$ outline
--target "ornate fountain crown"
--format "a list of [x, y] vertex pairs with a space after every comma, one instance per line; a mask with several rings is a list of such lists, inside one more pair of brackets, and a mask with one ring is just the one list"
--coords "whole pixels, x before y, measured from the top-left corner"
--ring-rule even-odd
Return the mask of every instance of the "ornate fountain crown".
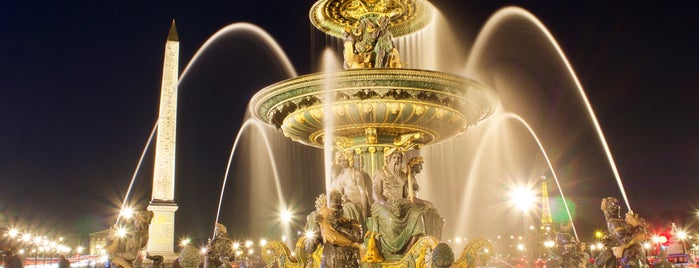
[[345, 71], [318, 73], [292, 78], [269, 86], [261, 90], [252, 98], [250, 108], [253, 115], [282, 131], [284, 135], [295, 141], [311, 146], [324, 147], [326, 139], [331, 139], [334, 145], [346, 150], [367, 149], [381, 147], [409, 150], [448, 139], [463, 132], [469, 127], [486, 118], [492, 113], [497, 99], [492, 90], [478, 82], [455, 74], [415, 69], [405, 69], [397, 49], [393, 44], [392, 37], [403, 35], [420, 30], [430, 22], [434, 8], [425, 0], [321, 0], [312, 7], [310, 14], [312, 23], [327, 34], [344, 38], [343, 53]]
[[396, 37], [407, 35], [419, 31], [429, 24], [433, 17], [433, 8], [430, 3], [424, 0], [322, 0], [315, 3], [311, 9], [309, 15], [311, 22], [315, 27], [324, 32], [335, 37], [342, 38], [344, 28], [353, 28], [359, 19], [365, 16], [386, 16], [390, 18], [389, 31]]

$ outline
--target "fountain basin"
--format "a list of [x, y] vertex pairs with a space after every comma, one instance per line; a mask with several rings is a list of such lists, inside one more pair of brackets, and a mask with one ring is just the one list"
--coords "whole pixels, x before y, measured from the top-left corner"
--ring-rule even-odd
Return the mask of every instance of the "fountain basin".
[[[316, 73], [285, 80], [269, 86], [261, 90], [251, 99], [250, 106], [251, 112], [259, 119], [281, 130], [285, 135], [293, 140], [310, 146], [323, 147], [323, 140], [327, 131], [331, 131], [335, 144], [345, 148], [352, 148], [377, 145], [393, 145], [406, 135], [412, 135], [412, 143], [424, 145], [439, 142], [463, 132], [470, 126], [488, 117], [492, 112], [497, 102], [497, 97], [491, 89], [477, 81], [453, 74], [433, 71], [384, 68], [386, 69], [356, 69], [325, 73]], [[332, 120], [331, 127], [325, 130], [325, 108], [331, 111]]]

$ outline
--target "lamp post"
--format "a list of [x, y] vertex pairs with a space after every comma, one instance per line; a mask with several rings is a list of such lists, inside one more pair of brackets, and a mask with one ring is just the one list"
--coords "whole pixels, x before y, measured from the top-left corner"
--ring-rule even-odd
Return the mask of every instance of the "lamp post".
[[[522, 212], [523, 218], [523, 231], [527, 234], [526, 223], [526, 218], [528, 213], [536, 204], [536, 197], [535, 193], [531, 188], [523, 186], [516, 186], [510, 191], [509, 196], [511, 200], [511, 204]], [[529, 258], [526, 253], [531, 253], [531, 250], [528, 252], [523, 249], [525, 248], [520, 249], [518, 245], [518, 247], [523, 253], [526, 259], [530, 259]], [[534, 263], [527, 260], [526, 264], [529, 268]]]
[[685, 241], [687, 237], [687, 233], [685, 231], [681, 230], [678, 230], [676, 236], [677, 234], [678, 239], [679, 239], [682, 246], [682, 252], [683, 254], [686, 253]]

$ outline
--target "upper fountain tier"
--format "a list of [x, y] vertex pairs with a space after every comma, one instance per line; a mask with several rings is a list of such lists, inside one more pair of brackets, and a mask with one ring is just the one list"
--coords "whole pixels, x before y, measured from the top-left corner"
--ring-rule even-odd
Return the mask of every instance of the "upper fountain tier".
[[[446, 139], [464, 131], [470, 126], [486, 118], [491, 114], [497, 99], [492, 91], [481, 83], [453, 74], [422, 70], [382, 68], [348, 70], [329, 73], [317, 73], [282, 81], [264, 88], [254, 96], [251, 102], [251, 108], [256, 117], [283, 131], [284, 135], [304, 144], [321, 147], [327, 131], [331, 131], [337, 145], [346, 148], [352, 148], [382, 145], [391, 147], [402, 146], [401, 139], [410, 137], [411, 144], [426, 145]], [[326, 130], [324, 110], [326, 106], [331, 113], [331, 129]]]
[[378, 16], [384, 15], [390, 19], [388, 30], [392, 33], [394, 37], [398, 37], [410, 34], [419, 31], [430, 23], [434, 15], [434, 8], [430, 3], [425, 0], [320, 0], [313, 5], [310, 11], [309, 16], [312, 24], [318, 29], [333, 37], [343, 38], [343, 32], [348, 28], [353, 28], [360, 19], [368, 14]]
[[[341, 35], [344, 39], [343, 45], [344, 71], [313, 74], [290, 79], [268, 86], [256, 94], [251, 101], [252, 113], [259, 119], [276, 127], [293, 140], [312, 146], [323, 147], [326, 135], [331, 136], [334, 144], [346, 149], [368, 149], [371, 153], [371, 147], [401, 147], [406, 150], [412, 147], [434, 143], [455, 136], [490, 115], [497, 100], [492, 90], [473, 80], [449, 73], [411, 69], [403, 69], [404, 63], [400, 61], [400, 54], [392, 41], [395, 31], [401, 31], [405, 34], [420, 28], [431, 7], [425, 0], [321, 0], [311, 9], [311, 19], [320, 29], [324, 30], [314, 19], [326, 22], [339, 22], [343, 18], [357, 18], [341, 30]], [[325, 31], [332, 35], [337, 35], [336, 28]]]

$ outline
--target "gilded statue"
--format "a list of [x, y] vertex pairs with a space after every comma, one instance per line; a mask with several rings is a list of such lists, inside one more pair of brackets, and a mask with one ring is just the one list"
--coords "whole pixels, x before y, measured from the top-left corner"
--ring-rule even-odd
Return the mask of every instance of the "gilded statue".
[[336, 191], [331, 191], [328, 203], [324, 205], [325, 195], [320, 195], [317, 209], [319, 212], [316, 218], [323, 244], [323, 259], [321, 267], [355, 268], [359, 266], [360, 255], [359, 250], [361, 248], [363, 239], [361, 226], [358, 221], [343, 216], [343, 206], [342, 197], [340, 193]]
[[343, 34], [344, 40], [343, 47], [344, 69], [371, 68], [401, 68], [405, 65], [400, 61], [400, 56], [398, 51], [394, 46], [392, 39], [392, 35], [388, 29], [390, 18], [385, 15], [368, 15], [360, 18], [353, 28], [345, 28]]

